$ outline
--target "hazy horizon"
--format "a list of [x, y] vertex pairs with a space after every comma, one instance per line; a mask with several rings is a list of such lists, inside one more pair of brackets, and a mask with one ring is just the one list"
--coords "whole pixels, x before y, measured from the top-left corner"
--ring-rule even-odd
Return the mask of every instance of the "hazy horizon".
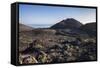
[[28, 24], [26, 25], [31, 24], [38, 24], [36, 25], [43, 24], [55, 24], [61, 21], [62, 20], [69, 18], [73, 18], [77, 20], [83, 24], [89, 23], [92, 22], [96, 22], [96, 9], [90, 8], [83, 8], [69, 7], [59, 7], [47, 6], [33, 5], [29, 5], [25, 4], [27, 5], [21, 4], [19, 6], [19, 22], [23, 24]]

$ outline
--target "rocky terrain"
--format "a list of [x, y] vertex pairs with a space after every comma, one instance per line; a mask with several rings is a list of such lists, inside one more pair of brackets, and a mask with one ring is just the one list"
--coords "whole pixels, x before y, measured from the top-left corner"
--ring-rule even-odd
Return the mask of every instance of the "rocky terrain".
[[[25, 28], [27, 27], [25, 26], [22, 28], [22, 26], [18, 27], [21, 28], [19, 29], [24, 31], [22, 31], [19, 32], [19, 62], [20, 64], [39, 63], [54, 63], [65, 62], [69, 62], [86, 61], [93, 61], [97, 59], [97, 53], [96, 36], [96, 32], [94, 27], [96, 27], [95, 22], [92, 26], [92, 24], [87, 25], [89, 24], [84, 25], [82, 24], [78, 21], [74, 19], [70, 18], [67, 19], [62, 21], [54, 25], [49, 28], [39, 28], [28, 30], [29, 29], [25, 30], [22, 29]], [[87, 30], [93, 34], [90, 35], [87, 31]]]

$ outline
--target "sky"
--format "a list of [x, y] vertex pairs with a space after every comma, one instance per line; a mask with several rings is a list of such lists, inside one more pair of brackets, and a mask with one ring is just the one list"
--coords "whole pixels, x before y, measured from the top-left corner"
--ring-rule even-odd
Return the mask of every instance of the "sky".
[[25, 24], [35, 24], [39, 25], [44, 24], [54, 24], [60, 22], [62, 20], [69, 18], [73, 18], [79, 21], [84, 24], [92, 22], [96, 22], [96, 9], [92, 8], [83, 8], [69, 7], [60, 7], [54, 6], [56, 7], [52, 6], [46, 6], [34, 5], [20, 4], [19, 7], [19, 22]]

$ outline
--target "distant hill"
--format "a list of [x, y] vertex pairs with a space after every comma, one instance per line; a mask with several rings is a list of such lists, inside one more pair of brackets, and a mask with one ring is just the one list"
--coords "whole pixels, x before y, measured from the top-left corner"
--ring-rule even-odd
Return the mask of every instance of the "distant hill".
[[85, 30], [89, 30], [96, 31], [96, 23], [94, 22], [92, 23], [88, 23], [80, 27], [81, 29]]
[[83, 25], [78, 21], [73, 18], [68, 18], [66, 19], [61, 21], [50, 27], [54, 29], [59, 29], [72, 28], [78, 28]]
[[29, 31], [34, 29], [31, 27], [20, 23], [19, 26], [19, 31]]
[[80, 27], [81, 30], [85, 31], [90, 35], [94, 35], [95, 37], [96, 33], [96, 23], [94, 22], [90, 23], [88, 23]]

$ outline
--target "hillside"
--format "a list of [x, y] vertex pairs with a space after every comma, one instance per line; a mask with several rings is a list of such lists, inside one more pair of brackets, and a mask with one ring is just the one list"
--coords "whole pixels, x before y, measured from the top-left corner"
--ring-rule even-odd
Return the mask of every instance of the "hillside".
[[86, 32], [91, 36], [96, 36], [96, 23], [94, 22], [92, 23], [88, 23], [80, 27], [80, 29]]
[[24, 31], [29, 31], [33, 29], [32, 27], [25, 25], [20, 23], [19, 26], [19, 32]]

